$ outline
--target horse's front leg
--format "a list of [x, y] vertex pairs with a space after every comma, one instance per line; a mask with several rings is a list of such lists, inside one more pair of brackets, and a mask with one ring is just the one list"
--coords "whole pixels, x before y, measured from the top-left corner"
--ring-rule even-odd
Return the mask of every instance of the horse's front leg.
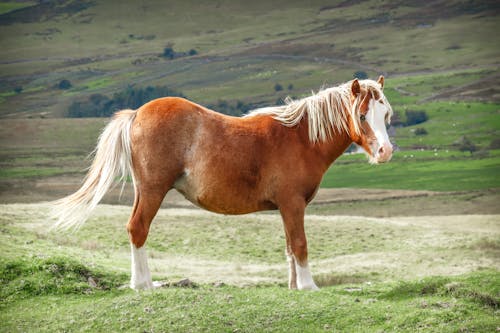
[[286, 253], [289, 264], [289, 289], [314, 290], [320, 289], [315, 284], [309, 269], [307, 254], [307, 242], [304, 229], [304, 223], [305, 201], [298, 199], [294, 201], [289, 201], [284, 205], [280, 205], [280, 210], [283, 220], [287, 243]]
[[287, 243], [286, 247], [285, 254], [287, 258], [287, 261], [289, 265], [289, 284], [288, 282], [289, 289], [297, 289], [297, 282], [296, 267], [296, 263], [287, 238]]

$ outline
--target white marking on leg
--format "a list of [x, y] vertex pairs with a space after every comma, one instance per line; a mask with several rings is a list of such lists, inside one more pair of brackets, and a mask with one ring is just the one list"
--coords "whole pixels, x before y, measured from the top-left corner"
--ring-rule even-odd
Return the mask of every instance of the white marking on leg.
[[304, 265], [300, 265], [295, 259], [295, 264], [297, 280], [297, 288], [300, 290], [317, 290], [319, 289], [314, 282], [314, 281], [310, 272], [309, 267], [307, 261]]
[[293, 256], [291, 255], [287, 255], [287, 260], [289, 264], [289, 289], [297, 289], [297, 276], [295, 266], [295, 261]]
[[130, 287], [135, 290], [146, 289], [150, 289], [154, 287], [151, 277], [150, 271], [148, 267], [147, 258], [147, 254], [144, 246], [140, 248], [136, 248], [136, 246], [131, 243], [131, 278]]

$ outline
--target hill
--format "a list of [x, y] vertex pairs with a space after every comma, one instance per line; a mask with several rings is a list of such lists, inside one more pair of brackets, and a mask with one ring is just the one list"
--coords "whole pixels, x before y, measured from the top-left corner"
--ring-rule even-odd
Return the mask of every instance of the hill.
[[[3, 2], [0, 7], [0, 168], [0, 187], [3, 193], [24, 187], [33, 188], [35, 180], [48, 177], [73, 176], [79, 179], [86, 163], [81, 160], [92, 150], [99, 132], [106, 122], [101, 119], [65, 119], [70, 105], [98, 94], [101, 101], [129, 88], [161, 87], [157, 91], [176, 91], [199, 103], [224, 111], [237, 105], [252, 106], [276, 104], [286, 96], [301, 97], [326, 85], [333, 85], [352, 79], [355, 75], [373, 77], [383, 73], [387, 77], [385, 91], [397, 115], [389, 132], [402, 154], [396, 154], [390, 165], [377, 168], [355, 168], [353, 162], [359, 162], [359, 156], [345, 156], [338, 161], [338, 170], [327, 174], [322, 186], [448, 190], [496, 188], [500, 186], [500, 170], [499, 65], [500, 51], [497, 44], [491, 42], [491, 32], [500, 30], [499, 3], [494, 1], [389, 1], [289, 1], [267, 2], [225, 1], [211, 2], [146, 0], [137, 2], [81, 1], [61, 0], [38, 2]], [[422, 123], [407, 123], [411, 113], [425, 112], [427, 120]], [[465, 142], [471, 142], [476, 152], [459, 152]]]
[[[420, 80], [419, 91], [407, 91], [411, 94], [426, 92], [419, 98], [450, 98], [450, 89], [460, 89], [462, 98], [498, 101], [498, 46], [489, 39], [490, 33], [500, 27], [498, 16], [500, 6], [495, 1], [432, 1], [428, 2], [330, 1], [252, 1], [224, 1], [200, 3], [196, 1], [157, 1], [125, 2], [60, 0], [44, 2], [4, 2], [0, 22], [0, 69], [2, 77], [0, 88], [0, 117], [21, 117], [41, 115], [47, 117], [64, 116], [70, 103], [94, 93], [109, 95], [132, 85], [166, 85], [203, 104], [213, 104], [220, 100], [242, 100], [255, 103], [272, 104], [286, 95], [300, 96], [323, 85], [335, 84], [351, 79], [355, 72], [363, 72], [372, 77], [381, 74], [389, 75], [388, 86], [403, 92], [408, 80]], [[170, 48], [176, 56], [172, 58], [163, 56], [165, 48]], [[61, 80], [68, 80], [72, 85], [67, 89], [60, 89]], [[276, 82], [286, 88], [282, 91], [273, 90]], [[483, 87], [473, 87], [474, 82], [484, 82]], [[390, 83], [394, 77], [400, 78], [398, 82]], [[190, 50], [197, 52], [189, 56]]]
[[[124, 1], [84, 0], [16, 1], [0, 2], [0, 252], [0, 331], [68, 331], [277, 332], [372, 331], [485, 332], [498, 331], [499, 281], [500, 117], [499, 67], [500, 50], [494, 36], [500, 27], [500, 2], [494, 1], [433, 0], [429, 1], [327, 0], [228, 1], [160, 0]], [[76, 190], [90, 161], [85, 158], [93, 149], [107, 118], [67, 118], [70, 105], [90, 99], [107, 104], [117, 94], [135, 89], [151, 96], [163, 91], [175, 92], [224, 112], [277, 103], [286, 96], [301, 97], [326, 85], [334, 85], [357, 76], [376, 78], [380, 73], [386, 76], [385, 91], [396, 113], [389, 131], [397, 149], [390, 164], [370, 166], [360, 154], [344, 154], [327, 173], [315, 201], [308, 208], [306, 220], [310, 259], [315, 281], [323, 288], [317, 293], [290, 292], [285, 288], [286, 268], [282, 222], [276, 212], [227, 217], [198, 210], [171, 191], [154, 221], [147, 246], [154, 279], [165, 281], [165, 287], [151, 292], [136, 293], [123, 286], [129, 281], [129, 242], [124, 226], [131, 209], [117, 204], [131, 204], [134, 195], [128, 185], [121, 200], [118, 188], [109, 193], [93, 215], [77, 234], [47, 232], [49, 201]], [[186, 276], [189, 283], [175, 283]]]

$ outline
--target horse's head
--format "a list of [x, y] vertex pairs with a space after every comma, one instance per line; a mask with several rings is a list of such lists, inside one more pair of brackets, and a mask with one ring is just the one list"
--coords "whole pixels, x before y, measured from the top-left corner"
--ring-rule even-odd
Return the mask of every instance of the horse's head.
[[393, 148], [388, 136], [386, 125], [390, 123], [390, 119], [392, 115], [392, 108], [383, 93], [384, 77], [380, 76], [378, 81], [368, 80], [359, 81], [356, 79], [351, 82], [351, 92], [352, 114], [355, 119], [351, 119], [350, 126], [350, 135], [352, 140], [364, 149], [369, 156], [371, 163], [382, 163], [391, 160]]

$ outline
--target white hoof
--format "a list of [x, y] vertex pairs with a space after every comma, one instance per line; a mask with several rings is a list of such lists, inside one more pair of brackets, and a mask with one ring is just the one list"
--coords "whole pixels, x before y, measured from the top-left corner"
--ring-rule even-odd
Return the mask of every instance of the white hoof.
[[311, 285], [300, 286], [298, 289], [301, 290], [318, 291], [319, 290], [319, 286], [318, 288], [314, 283]]
[[136, 282], [138, 281], [132, 282], [131, 280], [130, 287], [130, 288], [137, 291], [141, 290], [145, 290], [152, 289], [154, 286], [152, 281], [148, 281]]
[[130, 283], [130, 288], [137, 291], [142, 290], [149, 290], [164, 287], [170, 285], [166, 282], [158, 281], [144, 281], [146, 282], [138, 283]]
[[313, 285], [303, 286], [301, 286], [303, 287], [298, 289], [300, 290], [307, 290], [314, 291], [319, 290], [318, 286], [314, 284]]
[[303, 266], [302, 266], [297, 263], [296, 263], [297, 285], [297, 289], [302, 290], [319, 290], [314, 281], [310, 272], [309, 267], [307, 263]]

